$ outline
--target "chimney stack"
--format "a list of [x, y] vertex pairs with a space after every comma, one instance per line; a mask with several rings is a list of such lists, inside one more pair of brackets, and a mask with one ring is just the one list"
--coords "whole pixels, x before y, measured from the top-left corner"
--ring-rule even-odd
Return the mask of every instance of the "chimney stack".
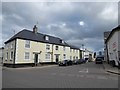
[[33, 33], [37, 34], [36, 33], [38, 32], [38, 28], [35, 24], [33, 28]]

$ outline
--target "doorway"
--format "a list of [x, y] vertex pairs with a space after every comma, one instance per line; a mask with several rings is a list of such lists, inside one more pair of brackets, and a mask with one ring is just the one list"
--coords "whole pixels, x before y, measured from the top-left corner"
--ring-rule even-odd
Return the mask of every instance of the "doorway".
[[34, 54], [34, 58], [35, 66], [37, 66], [38, 62], [38, 54]]
[[59, 59], [59, 54], [57, 54], [56, 53], [55, 58], [56, 63], [58, 63]]

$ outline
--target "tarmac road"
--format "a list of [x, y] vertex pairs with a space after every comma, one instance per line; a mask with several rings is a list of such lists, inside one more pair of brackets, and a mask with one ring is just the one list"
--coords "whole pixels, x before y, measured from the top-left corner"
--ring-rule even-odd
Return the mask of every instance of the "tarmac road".
[[118, 88], [118, 75], [115, 75], [107, 73], [104, 69], [102, 64], [96, 64], [93, 62], [89, 62], [85, 64], [84, 64], [68, 66], [62, 66], [60, 67], [56, 65], [44, 66], [41, 68], [42, 67], [32, 68], [33, 67], [25, 68], [9, 68], [3, 69], [3, 78], [2, 82], [3, 84], [3, 88]]

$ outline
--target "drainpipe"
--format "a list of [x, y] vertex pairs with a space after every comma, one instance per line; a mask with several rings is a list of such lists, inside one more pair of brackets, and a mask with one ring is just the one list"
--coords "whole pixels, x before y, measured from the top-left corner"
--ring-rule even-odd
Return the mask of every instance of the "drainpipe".
[[14, 54], [13, 65], [13, 67], [15, 67], [15, 63], [16, 51], [16, 40], [18, 39], [15, 39], [15, 43]]
[[54, 44], [52, 44], [52, 49], [51, 58], [52, 63], [53, 61], [53, 48]]

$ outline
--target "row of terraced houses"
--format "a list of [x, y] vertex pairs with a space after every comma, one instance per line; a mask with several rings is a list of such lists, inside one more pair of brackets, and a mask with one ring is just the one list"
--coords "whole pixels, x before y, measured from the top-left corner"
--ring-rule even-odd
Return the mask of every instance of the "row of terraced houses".
[[49, 35], [38, 33], [38, 29], [36, 25], [35, 25], [32, 31], [31, 30], [27, 30], [25, 29], [21, 31], [16, 34], [11, 38], [5, 42], [4, 55], [3, 64], [6, 65], [15, 65], [30, 64], [47, 63], [55, 63], [62, 60], [68, 59], [72, 60], [76, 59], [80, 59], [81, 53], [80, 49], [74, 46], [72, 46], [70, 45], [60, 38], [51, 36]]

